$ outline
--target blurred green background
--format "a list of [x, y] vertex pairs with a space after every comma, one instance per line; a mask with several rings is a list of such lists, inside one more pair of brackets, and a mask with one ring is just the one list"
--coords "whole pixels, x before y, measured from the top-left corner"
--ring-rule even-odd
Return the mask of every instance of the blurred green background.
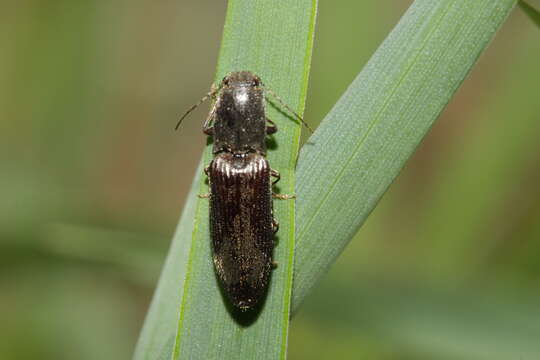
[[[76, 0], [2, 2], [0, 20], [0, 359], [126, 359], [130, 358], [205, 139], [200, 129], [207, 107], [198, 110], [177, 132], [172, 131], [179, 115], [206, 92], [213, 78], [226, 5], [224, 1], [194, 0], [153, 2], [148, 0], [86, 1]], [[289, 359], [540, 359], [540, 100], [540, 31], [517, 8], [418, 150], [350, 246], [292, 321], [289, 348]], [[340, 0], [320, 3], [309, 94], [305, 118], [314, 126], [322, 119], [401, 16], [411, 1], [370, 1]]]

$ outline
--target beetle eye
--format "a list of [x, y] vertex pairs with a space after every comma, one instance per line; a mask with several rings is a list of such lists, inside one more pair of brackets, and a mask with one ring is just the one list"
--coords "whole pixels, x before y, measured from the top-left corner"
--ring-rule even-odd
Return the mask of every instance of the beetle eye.
[[252, 82], [252, 86], [259, 86], [260, 84], [260, 82], [258, 78], [255, 78]]
[[228, 84], [229, 86], [229, 79], [228, 77], [224, 77], [222, 81], [222, 84], [227, 86]]

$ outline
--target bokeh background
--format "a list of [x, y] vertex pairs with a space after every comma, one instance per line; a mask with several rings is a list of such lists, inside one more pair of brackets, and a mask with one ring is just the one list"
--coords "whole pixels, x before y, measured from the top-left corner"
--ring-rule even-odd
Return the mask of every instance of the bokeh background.
[[[126, 359], [130, 358], [205, 139], [200, 130], [207, 106], [197, 111], [178, 132], [172, 131], [179, 115], [206, 92], [213, 78], [226, 7], [225, 1], [201, 0], [164, 1], [136, 0], [24, 0], [1, 3], [0, 21], [0, 359]], [[540, 30], [517, 8], [359, 234], [292, 321], [289, 345], [289, 359], [540, 359], [540, 70]], [[305, 119], [316, 126], [399, 19], [411, 1], [371, 1], [339, 0], [320, 2], [309, 93]]]

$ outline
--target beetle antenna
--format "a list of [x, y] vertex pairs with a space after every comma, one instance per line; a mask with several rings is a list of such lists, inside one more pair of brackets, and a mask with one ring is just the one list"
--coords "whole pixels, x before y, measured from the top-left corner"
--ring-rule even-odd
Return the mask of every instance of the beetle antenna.
[[298, 114], [291, 108], [274, 92], [265, 85], [263, 85], [266, 91], [274, 97], [279, 103], [296, 117], [312, 134], [314, 132], [312, 128], [304, 121], [302, 117]]
[[174, 130], [178, 130], [179, 127], [182, 122], [188, 115], [205, 101], [211, 97], [214, 97], [217, 92], [221, 89], [221, 85], [220, 87], [216, 87], [212, 84], [211, 91], [202, 98], [199, 102], [188, 109], [180, 119], [177, 123]]

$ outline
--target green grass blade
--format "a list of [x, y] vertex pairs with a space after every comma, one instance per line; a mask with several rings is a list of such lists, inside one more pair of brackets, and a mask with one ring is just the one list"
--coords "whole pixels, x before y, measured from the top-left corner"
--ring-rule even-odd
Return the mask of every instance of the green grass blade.
[[[206, 193], [209, 188], [202, 177], [192, 190], [178, 231], [175, 237], [139, 341], [135, 359], [281, 359], [286, 357], [286, 350], [292, 280], [294, 241], [294, 201], [274, 201], [275, 216], [280, 224], [277, 246], [273, 254], [279, 265], [273, 272], [269, 293], [260, 315], [247, 325], [231, 315], [218, 287], [211, 260], [208, 221], [208, 199], [195, 200], [197, 193]], [[316, 0], [285, 1], [231, 0], [229, 4], [215, 82], [231, 71], [249, 70], [259, 75], [265, 83], [298, 113], [302, 113], [305, 102], [315, 22]], [[272, 106], [267, 106], [267, 116], [277, 124], [279, 131], [274, 137], [268, 156], [271, 166], [281, 173], [280, 193], [295, 193], [294, 170], [299, 147], [300, 125]], [[205, 152], [203, 164], [208, 164], [211, 158], [210, 147]]]
[[[134, 359], [170, 359], [175, 336], [180, 302], [181, 286], [185, 281], [187, 270], [188, 257], [191, 247], [191, 236], [195, 214], [199, 185], [201, 178], [202, 167], [199, 166], [176, 231], [149, 310], [135, 350]], [[161, 356], [158, 354], [166, 354]]]
[[538, 26], [540, 26], [540, 12], [527, 3], [527, 2], [520, 0], [519, 4], [521, 8], [531, 19]]
[[516, 0], [439, 0], [416, 0], [367, 65], [327, 116], [301, 152], [297, 172], [297, 239], [293, 301], [293, 311], [297, 309], [304, 297], [327, 270], [358, 230], [450, 99], [515, 4]]

